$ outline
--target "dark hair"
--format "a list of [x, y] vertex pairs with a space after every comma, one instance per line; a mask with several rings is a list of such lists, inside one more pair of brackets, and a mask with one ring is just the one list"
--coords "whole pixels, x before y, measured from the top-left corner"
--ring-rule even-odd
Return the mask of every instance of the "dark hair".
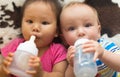
[[36, 1], [40, 2], [44, 2], [47, 3], [51, 5], [52, 9], [55, 13], [56, 17], [58, 17], [61, 10], [61, 5], [58, 0], [26, 0], [22, 8], [21, 14], [22, 16], [20, 17], [23, 17], [25, 9], [26, 9], [26, 7], [34, 2], [38, 2]]
[[[57, 25], [56, 23], [57, 27], [57, 31], [58, 31], [59, 19], [60, 14], [62, 7], [59, 1], [57, 0], [26, 0], [23, 5], [22, 9], [21, 10], [21, 22], [22, 24], [23, 15], [24, 17], [24, 12], [26, 8], [26, 7], [35, 2], [43, 2], [50, 5], [52, 9], [55, 14], [57, 21]], [[59, 37], [56, 38], [52, 41], [57, 42], [61, 42], [59, 38]]]

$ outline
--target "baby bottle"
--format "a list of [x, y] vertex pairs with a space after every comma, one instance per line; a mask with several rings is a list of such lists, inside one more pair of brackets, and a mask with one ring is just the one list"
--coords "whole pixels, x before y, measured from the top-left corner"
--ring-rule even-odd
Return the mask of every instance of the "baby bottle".
[[32, 36], [31, 35], [30, 40], [20, 44], [16, 50], [16, 52], [15, 52], [13, 57], [13, 61], [10, 66], [9, 69], [12, 74], [17, 76], [20, 77], [30, 77], [32, 76], [28, 74], [27, 75], [26, 70], [33, 70], [30, 66], [29, 68], [28, 61], [30, 58], [30, 56], [34, 55], [33, 56], [35, 55], [36, 57], [38, 53], [38, 49], [36, 48], [36, 44], [34, 43], [35, 37], [36, 36]]
[[88, 39], [79, 39], [75, 42], [74, 47], [75, 45], [75, 49], [76, 53], [75, 51], [74, 64], [74, 72], [76, 77], [95, 77], [95, 76], [97, 73], [97, 66], [95, 62], [93, 62], [93, 58], [94, 54], [92, 53], [84, 53], [82, 52], [82, 48], [80, 46], [84, 43], [88, 41]]

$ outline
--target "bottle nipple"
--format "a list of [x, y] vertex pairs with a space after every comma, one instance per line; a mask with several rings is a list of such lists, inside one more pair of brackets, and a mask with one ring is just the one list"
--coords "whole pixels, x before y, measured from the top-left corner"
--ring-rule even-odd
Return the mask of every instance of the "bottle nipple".
[[29, 41], [33, 42], [33, 41], [37, 38], [33, 35], [31, 36]]
[[76, 47], [79, 45], [83, 44], [88, 41], [88, 39], [82, 38], [80, 39], [78, 39], [74, 44], [75, 48]]

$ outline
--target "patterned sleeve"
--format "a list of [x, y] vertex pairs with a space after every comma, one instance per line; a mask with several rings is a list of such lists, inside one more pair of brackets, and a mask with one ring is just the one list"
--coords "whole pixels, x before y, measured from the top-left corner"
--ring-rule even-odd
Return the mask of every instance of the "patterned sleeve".
[[[116, 71], [114, 71], [114, 70], [110, 68], [100, 60], [99, 59], [96, 61], [99, 73], [100, 77], [116, 77]], [[102, 47], [106, 49], [108, 51], [113, 53], [120, 54], [120, 47], [115, 44], [115, 43], [104, 38], [100, 38], [98, 41]]]
[[102, 47], [111, 52], [115, 53], [120, 54], [120, 47], [118, 46], [113, 42], [103, 38], [101, 38], [101, 40], [100, 38], [98, 42], [101, 44]]

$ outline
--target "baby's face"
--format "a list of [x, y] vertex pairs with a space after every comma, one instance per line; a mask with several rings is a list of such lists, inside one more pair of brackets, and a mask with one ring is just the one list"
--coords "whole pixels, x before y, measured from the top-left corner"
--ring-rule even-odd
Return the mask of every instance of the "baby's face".
[[57, 29], [56, 23], [57, 25], [57, 22], [55, 14], [50, 5], [51, 4], [48, 4], [44, 2], [40, 1], [37, 1], [27, 6], [24, 12], [24, 14], [22, 22], [22, 32], [25, 39], [26, 40], [28, 40], [31, 35], [35, 35], [36, 36], [36, 40], [35, 40], [37, 47], [41, 47], [50, 46], [48, 45], [52, 42], [53, 38], [57, 35], [56, 29]]
[[61, 28], [62, 33], [64, 38], [69, 45], [73, 45], [76, 40], [80, 38], [87, 38], [93, 40], [98, 40], [100, 37], [100, 28], [101, 28], [99, 24], [98, 23], [97, 16], [95, 12], [89, 7], [85, 5], [74, 5], [70, 6], [64, 9], [61, 14], [60, 18]]

